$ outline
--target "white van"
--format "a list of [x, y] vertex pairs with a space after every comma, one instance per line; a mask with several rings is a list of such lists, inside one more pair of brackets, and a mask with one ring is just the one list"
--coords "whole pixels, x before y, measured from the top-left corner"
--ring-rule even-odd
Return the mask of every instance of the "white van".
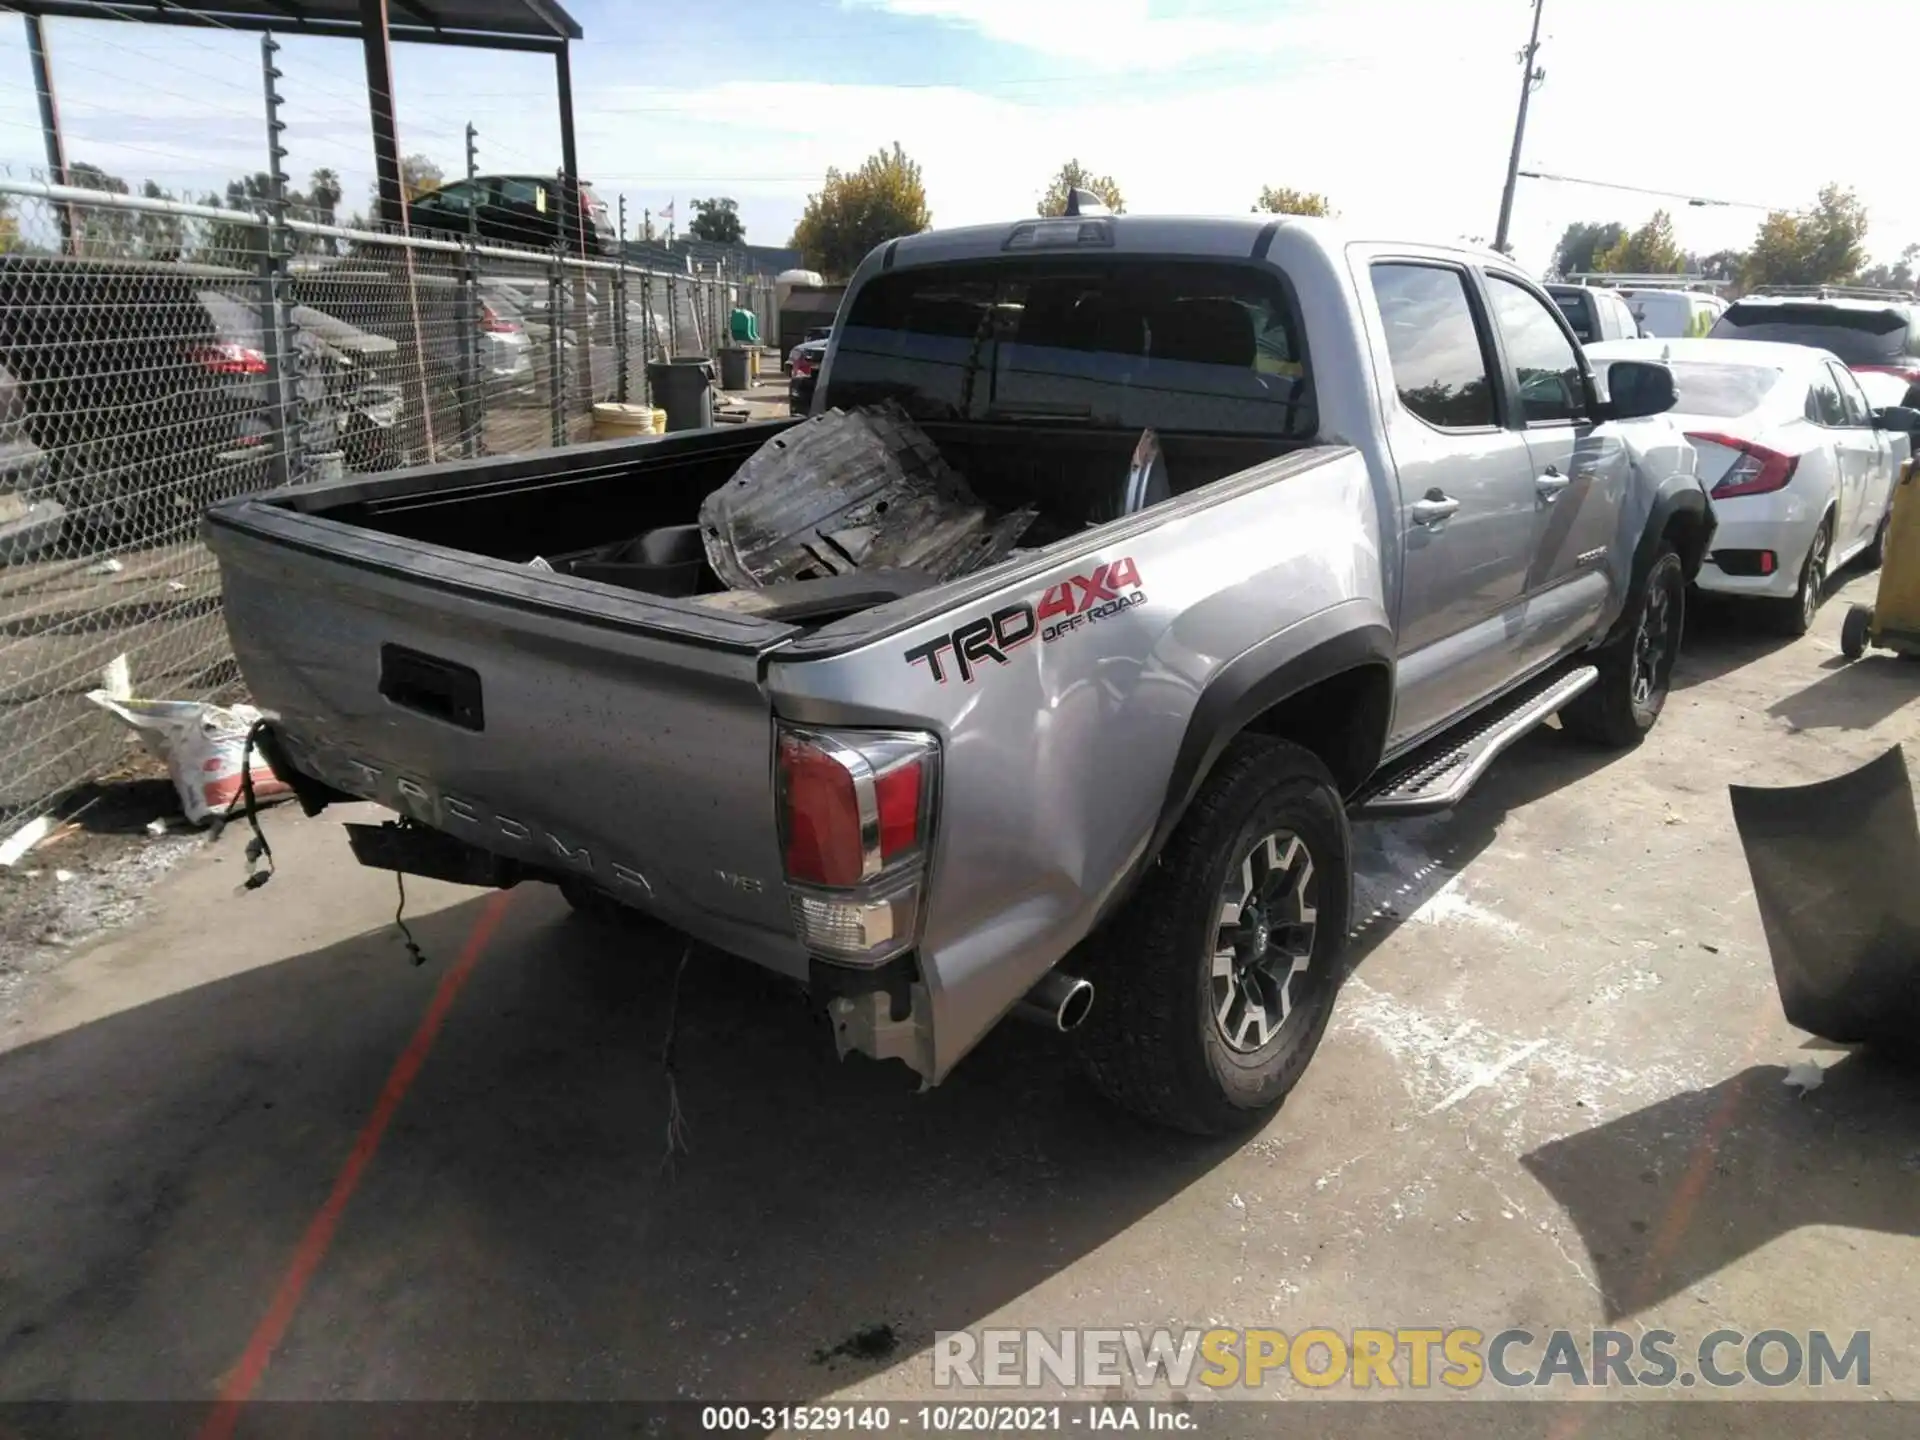
[[1728, 307], [1728, 302], [1708, 292], [1657, 288], [1622, 288], [1616, 291], [1630, 308], [1644, 336], [1667, 338], [1698, 338], [1707, 335], [1716, 320]]

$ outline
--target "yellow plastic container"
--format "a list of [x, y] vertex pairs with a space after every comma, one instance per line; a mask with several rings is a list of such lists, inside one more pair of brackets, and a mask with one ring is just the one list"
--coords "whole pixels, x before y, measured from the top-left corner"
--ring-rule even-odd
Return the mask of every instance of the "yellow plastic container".
[[608, 402], [596, 404], [593, 408], [592, 438], [597, 441], [632, 438], [665, 434], [666, 424], [665, 411], [646, 406]]
[[1894, 491], [1874, 607], [1853, 606], [1842, 624], [1842, 649], [1849, 659], [1858, 658], [1869, 643], [1910, 655], [1920, 655], [1920, 458], [1906, 461]]

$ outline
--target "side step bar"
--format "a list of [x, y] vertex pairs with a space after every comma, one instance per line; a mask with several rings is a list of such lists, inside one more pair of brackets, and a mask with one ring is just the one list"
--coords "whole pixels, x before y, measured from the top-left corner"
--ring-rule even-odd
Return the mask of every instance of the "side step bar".
[[1598, 680], [1598, 669], [1588, 664], [1564, 673], [1542, 689], [1524, 691], [1465, 731], [1457, 729], [1369, 782], [1349, 808], [1355, 818], [1382, 818], [1422, 813], [1451, 807], [1461, 801], [1493, 761], [1502, 752]]

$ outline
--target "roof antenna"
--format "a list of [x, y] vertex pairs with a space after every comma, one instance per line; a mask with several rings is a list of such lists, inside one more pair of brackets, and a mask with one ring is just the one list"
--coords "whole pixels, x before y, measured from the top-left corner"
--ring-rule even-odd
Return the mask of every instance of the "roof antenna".
[[1069, 217], [1094, 216], [1107, 216], [1113, 213], [1096, 193], [1084, 188], [1070, 187], [1067, 193], [1065, 215]]

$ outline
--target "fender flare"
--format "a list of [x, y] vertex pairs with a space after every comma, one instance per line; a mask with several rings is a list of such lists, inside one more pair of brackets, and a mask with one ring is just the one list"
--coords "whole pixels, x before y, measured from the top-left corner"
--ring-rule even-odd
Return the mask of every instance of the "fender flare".
[[[1386, 671], [1390, 688], [1395, 652], [1393, 635], [1376, 605], [1351, 601], [1323, 612], [1251, 646], [1213, 674], [1196, 701], [1174, 761], [1162, 808], [1142, 864], [1152, 865], [1226, 746], [1262, 713], [1316, 685], [1369, 666]], [[1384, 745], [1391, 701], [1380, 719], [1380, 735], [1368, 738], [1375, 761]]]
[[1699, 563], [1709, 549], [1717, 523], [1708, 496], [1692, 478], [1688, 477], [1686, 483], [1672, 485], [1657, 496], [1636, 543], [1626, 589], [1621, 604], [1621, 613], [1609, 628], [1607, 639], [1611, 640], [1621, 631], [1626, 616], [1632, 612], [1631, 600], [1639, 591], [1651, 570], [1661, 544], [1672, 521], [1680, 515], [1698, 515], [1705, 528], [1700, 554], [1688, 569], [1686, 578], [1690, 583], [1698, 573]]

